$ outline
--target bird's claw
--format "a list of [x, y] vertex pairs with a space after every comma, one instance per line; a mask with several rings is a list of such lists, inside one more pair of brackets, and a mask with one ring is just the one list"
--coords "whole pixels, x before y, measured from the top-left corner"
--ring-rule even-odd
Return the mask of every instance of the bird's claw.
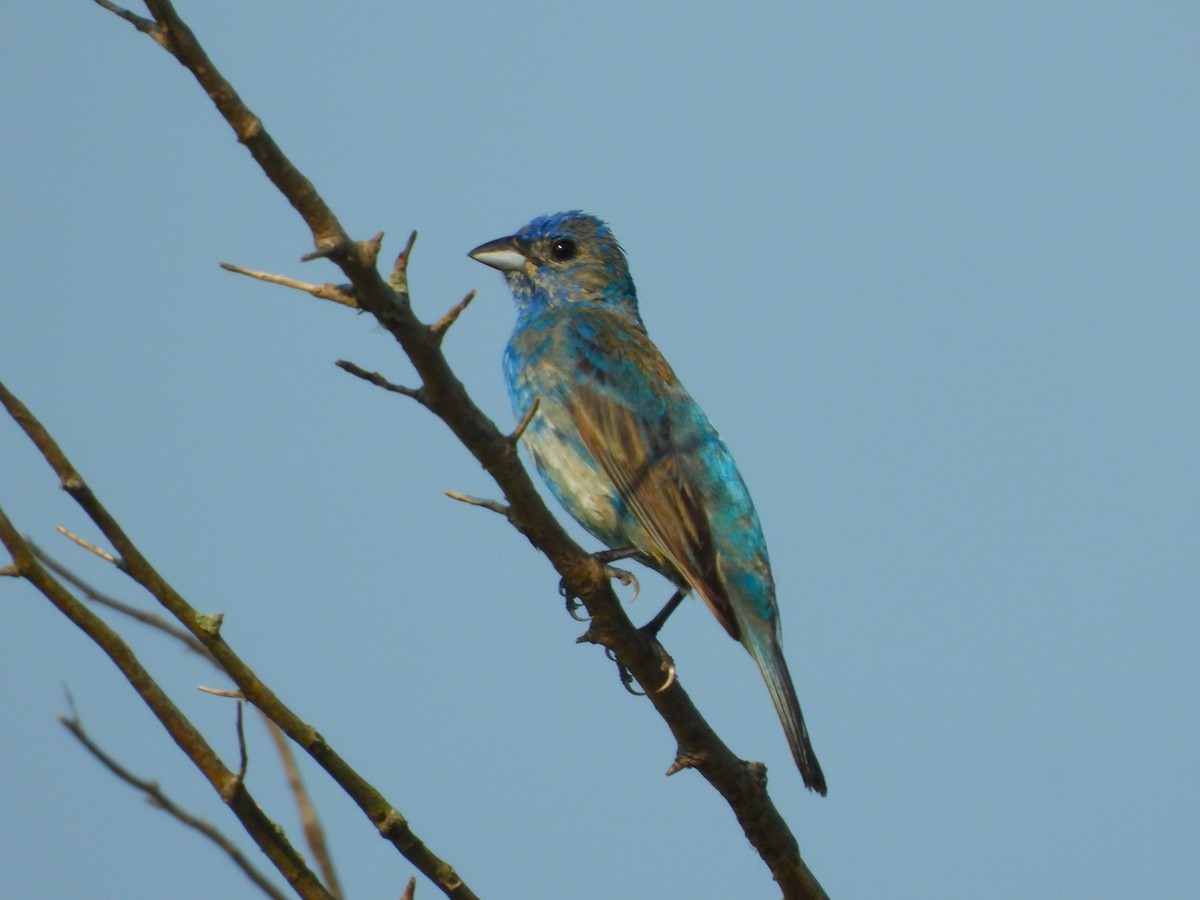
[[[606, 654], [617, 666], [620, 679], [625, 689], [634, 696], [646, 696], [648, 692], [634, 685], [635, 678], [629, 670], [617, 657], [612, 648], [605, 647]], [[653, 693], [660, 693], [672, 686], [676, 679], [676, 668], [674, 662], [665, 653], [661, 653], [663, 666], [667, 674], [664, 683], [653, 690]]]
[[[618, 581], [624, 587], [632, 586], [633, 592], [630, 603], [637, 599], [640, 593], [640, 583], [638, 579], [632, 572], [609, 565], [608, 561], [613, 558], [614, 551], [603, 551], [594, 555], [601, 563], [604, 577]], [[559, 585], [559, 593], [564, 597], [566, 609], [569, 615], [577, 621], [584, 622], [590, 621], [590, 615], [580, 615], [579, 611], [583, 606], [578, 597], [572, 593], [565, 579], [561, 579]], [[633, 551], [623, 550], [617, 552], [623, 555], [614, 558], [628, 558]]]
[[626, 587], [633, 586], [633, 594], [629, 601], [631, 603], [636, 600], [640, 592], [640, 583], [637, 577], [631, 572], [606, 564], [603, 568], [603, 572], [605, 577], [619, 581], [622, 586]]
[[584, 604], [571, 591], [568, 587], [565, 579], [560, 580], [559, 589], [560, 595], [564, 597], [566, 610], [573, 619], [580, 622], [590, 622], [591, 616], [584, 614], [580, 614], [579, 610], [584, 608]]

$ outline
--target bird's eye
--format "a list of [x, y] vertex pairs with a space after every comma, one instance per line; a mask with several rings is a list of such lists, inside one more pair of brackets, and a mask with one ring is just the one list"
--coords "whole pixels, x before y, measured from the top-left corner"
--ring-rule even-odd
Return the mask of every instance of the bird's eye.
[[562, 262], [569, 261], [577, 255], [578, 249], [576, 242], [570, 238], [557, 238], [550, 245], [550, 254], [555, 261]]

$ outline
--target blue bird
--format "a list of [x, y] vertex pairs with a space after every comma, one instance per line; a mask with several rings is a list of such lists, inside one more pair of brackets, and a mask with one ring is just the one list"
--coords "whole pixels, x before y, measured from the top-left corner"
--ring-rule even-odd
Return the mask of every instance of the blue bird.
[[[806, 787], [824, 795], [827, 785], [811, 744], [780, 642], [780, 622], [766, 544], [752, 500], [726, 445], [646, 333], [625, 255], [607, 223], [574, 210], [537, 218], [511, 236], [485, 243], [469, 253], [472, 258], [501, 271], [517, 304], [517, 322], [504, 356], [504, 374], [514, 414], [522, 419], [535, 401], [539, 404], [523, 435], [542, 478], [571, 516], [612, 551], [635, 551], [681, 590], [698, 594], [732, 638], [741, 642], [759, 666]], [[651, 623], [656, 631], [673, 605]]]

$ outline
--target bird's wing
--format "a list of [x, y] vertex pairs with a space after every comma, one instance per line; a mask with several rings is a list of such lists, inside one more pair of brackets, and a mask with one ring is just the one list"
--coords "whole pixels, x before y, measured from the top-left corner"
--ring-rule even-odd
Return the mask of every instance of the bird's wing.
[[694, 406], [655, 347], [646, 339], [647, 354], [639, 354], [642, 364], [609, 366], [600, 378], [575, 387], [563, 401], [585, 447], [606, 474], [652, 544], [641, 549], [670, 564], [698, 594], [733, 638], [740, 641], [740, 630], [717, 568], [718, 557], [700, 483], [689, 461], [698, 451], [688, 443], [707, 439], [711, 427], [697, 408], [685, 417], [675, 410]]

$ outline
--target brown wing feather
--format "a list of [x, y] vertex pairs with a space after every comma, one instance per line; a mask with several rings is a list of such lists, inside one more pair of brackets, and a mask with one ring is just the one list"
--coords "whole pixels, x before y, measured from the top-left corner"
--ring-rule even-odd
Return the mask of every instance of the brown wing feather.
[[674, 570], [685, 584], [695, 590], [734, 640], [740, 640], [740, 632], [719, 576], [709, 522], [696, 491], [690, 483], [673, 445], [669, 421], [661, 423], [661, 429], [651, 432], [627, 407], [603, 393], [583, 389], [568, 401], [569, 411], [585, 446], [610, 479], [644, 531], [650, 546], [638, 547]]

